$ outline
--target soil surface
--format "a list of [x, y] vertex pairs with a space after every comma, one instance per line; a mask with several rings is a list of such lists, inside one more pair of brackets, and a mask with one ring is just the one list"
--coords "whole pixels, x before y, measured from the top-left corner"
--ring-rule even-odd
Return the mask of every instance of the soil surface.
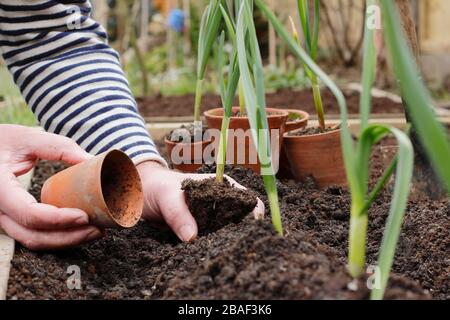
[[[234, 111], [236, 112], [232, 112], [231, 117], [238, 118], [244, 118], [248, 117], [247, 113], [245, 113], [241, 114], [241, 111]], [[276, 112], [267, 112], [267, 117], [274, 116], [282, 115], [283, 113], [277, 110]], [[299, 117], [298, 117], [293, 120], [298, 119], [299, 119]]]
[[236, 189], [226, 179], [221, 183], [217, 183], [214, 177], [203, 181], [185, 180], [182, 184], [182, 189], [185, 193], [186, 200], [189, 208], [197, 222], [200, 236], [215, 232], [218, 230], [231, 223], [238, 223], [256, 207], [257, 203], [257, 197], [252, 191]]
[[[163, 299], [219, 299], [366, 299], [370, 296], [364, 281], [360, 281], [355, 289], [346, 271], [346, 261], [350, 203], [349, 193], [346, 189], [334, 186], [320, 191], [311, 180], [301, 183], [290, 181], [279, 181], [278, 186], [285, 236], [281, 238], [275, 234], [272, 228], [262, 179], [248, 170], [240, 168], [227, 168], [228, 174], [237, 181], [254, 191], [266, 205], [266, 219], [257, 222], [248, 214], [239, 222], [225, 225], [218, 231], [201, 236], [192, 244], [183, 244], [169, 231], [155, 228], [143, 221], [132, 230], [112, 230], [101, 240], [79, 248], [56, 252], [34, 253], [18, 245], [14, 259], [8, 291], [8, 299]], [[390, 282], [385, 297], [389, 299], [450, 299], [449, 277], [450, 269], [449, 249], [450, 245], [450, 204], [449, 200], [433, 201], [424, 198], [409, 201]], [[388, 187], [375, 202], [369, 213], [368, 248], [368, 264], [375, 264], [388, 211], [391, 191]], [[31, 192], [38, 198], [43, 181], [62, 166], [41, 161], [32, 184]], [[82, 290], [68, 290], [66, 283], [68, 277], [67, 268], [72, 265], [80, 266]], [[384, 162], [380, 146], [372, 158], [372, 185], [381, 172]], [[215, 167], [203, 167], [201, 172], [213, 172]]]
[[308, 127], [301, 130], [293, 131], [288, 134], [290, 136], [305, 136], [314, 135], [332, 132], [337, 130], [340, 128], [338, 127], [330, 127], [323, 129], [322, 129], [318, 127]]
[[[194, 103], [194, 95], [187, 95], [171, 97], [167, 97], [160, 95], [153, 96], [137, 99], [140, 112], [145, 117], [178, 116], [192, 116]], [[267, 106], [274, 108], [281, 108], [300, 109], [314, 115], [315, 112], [311, 90], [295, 91], [285, 89], [277, 92], [267, 94]], [[401, 104], [396, 103], [389, 99], [385, 98], [374, 98], [373, 103], [372, 113], [378, 114], [383, 113], [403, 113], [404, 110]], [[340, 114], [339, 109], [336, 101], [332, 93], [327, 89], [323, 89], [322, 95], [325, 112], [331, 114]], [[360, 94], [354, 91], [344, 90], [344, 94], [346, 98], [349, 113], [359, 113], [359, 104]], [[211, 109], [221, 107], [221, 100], [219, 96], [210, 94], [204, 96], [202, 102], [202, 112]], [[238, 105], [238, 100], [236, 100], [234, 105]]]
[[197, 137], [198, 134], [199, 136], [200, 130], [197, 130], [196, 126], [193, 124], [189, 124], [191, 125], [181, 125], [180, 128], [173, 130], [168, 134], [166, 136], [167, 140], [172, 141], [170, 142], [180, 143], [199, 142], [204, 140], [202, 139], [208, 139], [205, 135], [207, 128], [203, 126], [202, 125], [201, 136]]

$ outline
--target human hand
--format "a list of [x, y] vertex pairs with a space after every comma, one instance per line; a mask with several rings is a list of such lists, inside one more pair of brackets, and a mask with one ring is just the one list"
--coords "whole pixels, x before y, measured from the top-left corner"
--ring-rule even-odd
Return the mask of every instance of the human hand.
[[86, 213], [78, 209], [64, 208], [60, 209], [50, 205], [37, 203], [33, 196], [23, 189], [16, 177], [29, 172], [35, 165], [38, 159], [61, 161], [73, 165], [86, 160], [92, 157], [79, 147], [73, 140], [60, 136], [43, 132], [37, 129], [13, 125], [0, 125], [0, 227], [10, 236], [31, 250], [57, 249], [74, 246], [102, 237], [102, 232], [95, 227], [89, 225], [89, 219]]
[[[156, 224], [166, 223], [183, 242], [192, 242], [197, 236], [198, 230], [196, 222], [189, 210], [185, 198], [184, 193], [181, 189], [181, 182], [187, 179], [200, 180], [215, 177], [211, 174], [185, 174], [170, 170], [155, 162], [145, 162], [137, 166], [139, 172], [142, 180], [145, 200], [143, 217], [147, 220]], [[258, 204], [253, 213], [256, 219], [264, 216], [264, 204], [258, 198]], [[246, 189], [229, 177], [226, 177], [234, 187]]]

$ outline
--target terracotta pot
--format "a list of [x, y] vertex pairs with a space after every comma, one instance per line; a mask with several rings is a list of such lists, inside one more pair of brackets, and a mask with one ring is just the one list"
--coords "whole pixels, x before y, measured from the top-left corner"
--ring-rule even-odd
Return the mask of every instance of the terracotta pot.
[[285, 134], [283, 143], [293, 177], [297, 180], [301, 180], [310, 175], [314, 177], [320, 188], [322, 188], [333, 185], [345, 186], [347, 183], [340, 138], [341, 130], [337, 130], [321, 134], [300, 136], [293, 136]]
[[141, 180], [134, 164], [126, 154], [117, 150], [113, 150], [95, 157], [87, 161], [71, 167], [55, 175], [46, 181], [43, 187], [41, 197], [42, 202], [61, 208], [77, 208], [83, 210], [89, 215], [90, 223], [101, 228], [130, 228], [137, 224], [142, 214], [144, 202]]
[[206, 163], [204, 156], [206, 148], [212, 144], [212, 140], [206, 140], [193, 143], [189, 143], [173, 142], [165, 138], [165, 142], [170, 160], [174, 169], [187, 173], [193, 173], [195, 172]]
[[[243, 131], [249, 133], [243, 138], [238, 138], [236, 134], [234, 135], [234, 139], [228, 139], [227, 162], [236, 165], [240, 165], [250, 169], [259, 175], [261, 168], [257, 155], [257, 152], [250, 134], [250, 124], [247, 117], [231, 117], [229, 127], [229, 129], [234, 130], [242, 129]], [[279, 156], [285, 130], [285, 125], [288, 115], [287, 111], [271, 108], [267, 108], [268, 120], [269, 128], [274, 137], [278, 139], [278, 150], [272, 152], [272, 159], [274, 168], [277, 172], [279, 165]], [[204, 113], [209, 128], [212, 129], [221, 130], [222, 121], [224, 112], [223, 108], [215, 108]], [[233, 107], [233, 113], [237, 113], [239, 111], [239, 107]]]
[[[301, 110], [293, 109], [282, 109], [287, 111], [289, 115], [285, 127], [285, 133], [305, 128], [308, 124], [310, 117], [309, 113]], [[289, 162], [286, 153], [282, 145], [280, 156], [280, 165], [278, 173], [279, 178], [292, 179], [293, 175], [291, 171]], [[296, 120], [289, 120], [290, 114], [296, 114], [299, 118]]]
[[[285, 132], [290, 132], [296, 130], [302, 129], [306, 127], [310, 118], [310, 114], [304, 111], [293, 109], [283, 109], [288, 112], [288, 119], [286, 122], [285, 128]], [[289, 120], [289, 118], [291, 114], [297, 115], [299, 119], [295, 120]]]

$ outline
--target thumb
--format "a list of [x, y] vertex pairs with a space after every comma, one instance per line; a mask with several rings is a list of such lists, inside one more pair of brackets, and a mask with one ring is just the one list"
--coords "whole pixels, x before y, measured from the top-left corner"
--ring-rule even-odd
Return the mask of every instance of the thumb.
[[55, 161], [63, 161], [72, 165], [85, 161], [91, 158], [92, 156], [81, 148], [74, 140], [54, 134], [42, 132], [39, 132], [34, 138], [30, 147], [30, 152], [39, 159]]
[[170, 193], [167, 193], [158, 199], [160, 210], [164, 220], [180, 239], [184, 242], [192, 242], [197, 237], [198, 231], [196, 221], [190, 212], [185, 200], [184, 193], [180, 190], [174, 190]]

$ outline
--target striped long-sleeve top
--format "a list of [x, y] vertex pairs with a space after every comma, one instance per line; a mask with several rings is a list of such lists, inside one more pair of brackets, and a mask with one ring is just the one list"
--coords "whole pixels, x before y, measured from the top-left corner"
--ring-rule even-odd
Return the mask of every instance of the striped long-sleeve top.
[[107, 35], [103, 27], [91, 18], [91, 3], [87, 0], [67, 0], [63, 1], [45, 0], [0, 0], [0, 50], [16, 83], [19, 87], [26, 101], [42, 127], [47, 131], [72, 138], [83, 148], [91, 154], [98, 154], [113, 148], [122, 150], [128, 154], [136, 164], [150, 160], [158, 161], [165, 165], [148, 133], [143, 120], [138, 113], [136, 104], [120, 64], [118, 54], [107, 44]]

